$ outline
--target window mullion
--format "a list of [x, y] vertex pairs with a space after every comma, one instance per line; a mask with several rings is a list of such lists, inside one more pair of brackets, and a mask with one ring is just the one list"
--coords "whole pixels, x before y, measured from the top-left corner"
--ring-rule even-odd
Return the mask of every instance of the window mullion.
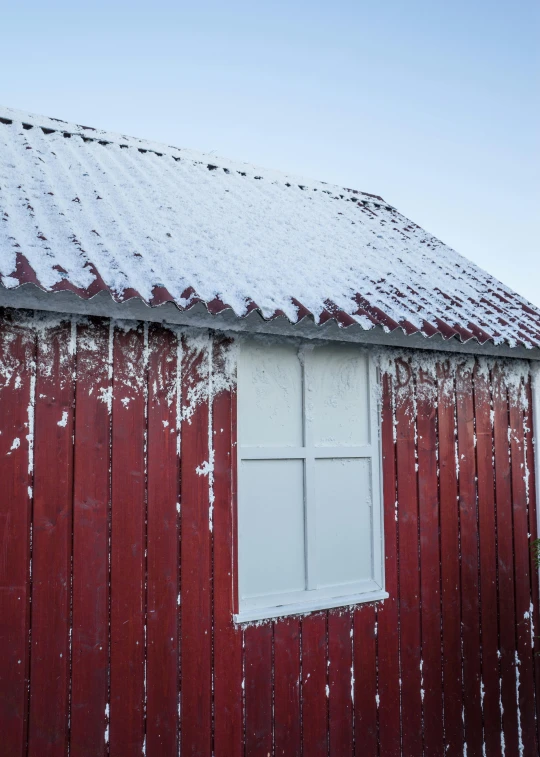
[[304, 470], [305, 487], [304, 492], [305, 536], [306, 584], [306, 590], [315, 590], [317, 586], [316, 533], [315, 462], [311, 416], [308, 406], [307, 365], [310, 353], [305, 350], [302, 361], [303, 369], [302, 373], [303, 391], [303, 428], [305, 453]]
[[315, 468], [315, 459], [312, 453], [305, 457], [305, 540], [306, 562], [306, 586], [307, 590], [313, 590], [317, 588], [316, 533]]
[[244, 460], [276, 460], [303, 459], [305, 456], [305, 451], [303, 447], [274, 447], [264, 446], [258, 447], [242, 446], [238, 445], [238, 451], [239, 459]]

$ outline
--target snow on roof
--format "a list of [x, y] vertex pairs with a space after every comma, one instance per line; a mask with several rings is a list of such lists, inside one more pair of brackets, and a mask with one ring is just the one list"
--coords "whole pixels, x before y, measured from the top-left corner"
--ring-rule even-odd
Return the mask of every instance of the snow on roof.
[[366, 330], [378, 325], [389, 331], [401, 328], [407, 334], [416, 333], [509, 345], [540, 346], [540, 310], [415, 224], [378, 196], [290, 176], [192, 151], [170, 147], [0, 107], [0, 283], [11, 289], [30, 282], [46, 291], [70, 290], [87, 299], [106, 289], [117, 302], [136, 297], [153, 307], [170, 301], [185, 310], [202, 301], [212, 314], [230, 307], [239, 318], [256, 309], [267, 319], [284, 314], [293, 324], [308, 316], [321, 324], [333, 318], [343, 327], [356, 323]]

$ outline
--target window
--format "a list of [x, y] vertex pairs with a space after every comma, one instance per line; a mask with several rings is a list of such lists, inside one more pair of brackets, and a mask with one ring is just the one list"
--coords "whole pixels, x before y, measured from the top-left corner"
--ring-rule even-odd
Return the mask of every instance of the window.
[[238, 368], [238, 521], [239, 611], [236, 622], [272, 617], [384, 598], [380, 461], [377, 403], [375, 397], [376, 372], [367, 352], [359, 347], [339, 344], [313, 347], [249, 340], [241, 343]]

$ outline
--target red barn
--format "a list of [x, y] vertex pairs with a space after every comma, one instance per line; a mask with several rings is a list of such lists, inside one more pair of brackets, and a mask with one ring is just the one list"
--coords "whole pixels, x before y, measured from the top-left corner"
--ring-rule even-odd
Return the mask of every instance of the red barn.
[[4, 109], [0, 113], [0, 686], [0, 752], [9, 757], [101, 756], [303, 757], [491, 756], [539, 754], [540, 659], [534, 647], [538, 618], [538, 574], [529, 548], [537, 533], [534, 438], [534, 370], [540, 357], [540, 311], [409, 220], [378, 196], [295, 178], [200, 154]]

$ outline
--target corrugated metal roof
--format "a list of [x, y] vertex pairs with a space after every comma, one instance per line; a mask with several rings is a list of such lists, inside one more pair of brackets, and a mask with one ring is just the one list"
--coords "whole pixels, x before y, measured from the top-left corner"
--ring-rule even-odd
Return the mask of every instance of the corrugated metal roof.
[[379, 324], [386, 330], [468, 340], [540, 347], [540, 310], [406, 218], [379, 196], [306, 180], [207, 155], [0, 108], [0, 282], [11, 289], [30, 282], [46, 291], [71, 290], [86, 300], [105, 290], [118, 302], [137, 297], [152, 307], [171, 301], [181, 310], [203, 301], [211, 314], [231, 308], [239, 318], [257, 309], [267, 320], [283, 314], [293, 323], [310, 316], [320, 325], [333, 318], [343, 328], [356, 323], [368, 330]]

